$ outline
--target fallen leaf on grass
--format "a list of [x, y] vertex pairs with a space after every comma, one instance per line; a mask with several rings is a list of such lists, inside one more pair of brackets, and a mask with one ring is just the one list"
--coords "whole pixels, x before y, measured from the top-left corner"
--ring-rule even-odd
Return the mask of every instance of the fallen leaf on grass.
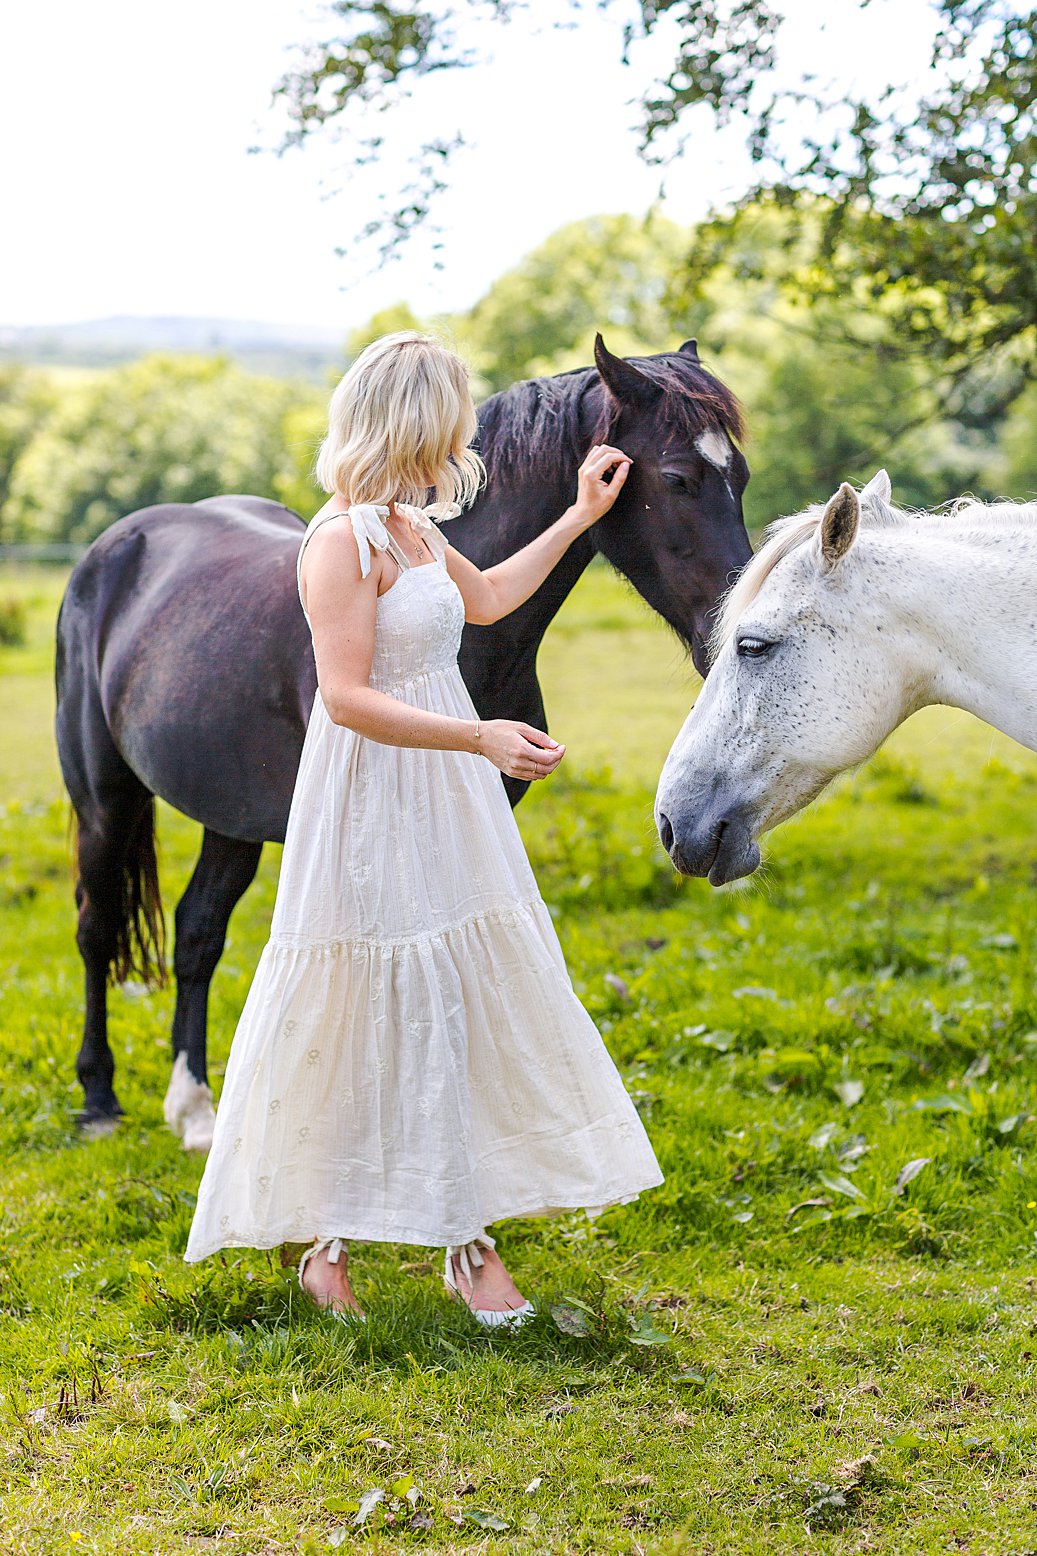
[[864, 1093], [864, 1086], [861, 1081], [853, 1079], [846, 1079], [836, 1083], [833, 1088], [840, 1099], [847, 1108], [852, 1108], [860, 1102]]
[[916, 1099], [909, 1105], [913, 1111], [928, 1111], [936, 1113], [957, 1112], [968, 1115], [973, 1113], [973, 1107], [966, 1098], [947, 1094], [937, 1097]]
[[463, 1520], [472, 1523], [483, 1529], [501, 1532], [508, 1530], [511, 1526], [508, 1521], [488, 1510], [474, 1508], [465, 1510]]
[[785, 1219], [789, 1220], [799, 1211], [807, 1208], [826, 1207], [831, 1204], [831, 1200], [826, 1197], [816, 1197], [798, 1203], [789, 1209], [786, 1213]]
[[534, 1495], [539, 1489], [542, 1483], [542, 1477], [537, 1475], [524, 1489], [524, 1495]]
[[383, 1501], [385, 1496], [384, 1490], [379, 1487], [374, 1487], [365, 1492], [361, 1498], [357, 1512], [353, 1520], [354, 1526], [361, 1526], [365, 1524], [377, 1505]]
[[854, 1199], [859, 1200], [863, 1198], [862, 1192], [850, 1179], [840, 1174], [820, 1172], [818, 1175], [823, 1185], [833, 1192]]
[[930, 1162], [932, 1158], [919, 1158], [908, 1161], [900, 1170], [895, 1181], [894, 1190], [896, 1194], [901, 1195], [908, 1184], [914, 1180]]
[[357, 1445], [362, 1445], [383, 1451], [392, 1451], [392, 1444], [376, 1435], [370, 1430], [366, 1430], [358, 1435], [355, 1441]]
[[593, 1325], [588, 1310], [573, 1301], [553, 1304], [550, 1310], [556, 1328], [563, 1334], [576, 1337], [582, 1337], [591, 1333]]

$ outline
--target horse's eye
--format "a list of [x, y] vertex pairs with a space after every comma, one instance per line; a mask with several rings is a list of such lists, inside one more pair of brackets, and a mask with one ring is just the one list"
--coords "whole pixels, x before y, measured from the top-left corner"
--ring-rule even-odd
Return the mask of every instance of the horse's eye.
[[774, 645], [771, 641], [752, 636], [739, 637], [737, 644], [737, 652], [739, 656], [749, 658], [759, 658], [766, 654]]
[[663, 470], [662, 475], [664, 483], [669, 487], [676, 490], [687, 490], [687, 482], [684, 476], [680, 472], [669, 470]]

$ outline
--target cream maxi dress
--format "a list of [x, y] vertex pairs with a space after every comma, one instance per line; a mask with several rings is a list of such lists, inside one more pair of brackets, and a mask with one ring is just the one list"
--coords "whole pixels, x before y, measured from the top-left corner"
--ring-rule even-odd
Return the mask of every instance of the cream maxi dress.
[[[291, 807], [271, 930], [235, 1034], [185, 1257], [193, 1263], [224, 1247], [262, 1247], [334, 1237], [431, 1245], [469, 1244], [493, 1221], [624, 1203], [663, 1180], [645, 1131], [595, 1027], [573, 991], [553, 925], [538, 890], [497, 769], [481, 756], [456, 751], [394, 748], [332, 723], [317, 691]], [[409, 567], [381, 523], [388, 510], [363, 504], [349, 510], [365, 576], [372, 546], [390, 551], [402, 571], [378, 600], [371, 685], [414, 706], [466, 720], [477, 716], [456, 664], [465, 608], [443, 560], [447, 542], [422, 510], [409, 509], [436, 561]]]

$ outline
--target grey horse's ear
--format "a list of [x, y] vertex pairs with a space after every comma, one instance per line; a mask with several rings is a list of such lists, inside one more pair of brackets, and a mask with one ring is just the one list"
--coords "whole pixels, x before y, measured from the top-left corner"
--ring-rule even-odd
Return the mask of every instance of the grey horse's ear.
[[697, 363], [700, 361], [699, 357], [697, 339], [693, 338], [684, 342], [678, 349], [678, 353], [687, 355]]
[[630, 362], [609, 352], [600, 333], [595, 336], [594, 352], [596, 365], [600, 376], [615, 401], [622, 405], [651, 405], [660, 398], [662, 391], [660, 386]]
[[850, 549], [857, 535], [860, 518], [860, 501], [854, 488], [844, 481], [825, 509], [820, 526], [819, 541], [822, 564], [828, 569], [834, 568]]
[[860, 499], [862, 506], [870, 500], [875, 501], [884, 506], [891, 503], [892, 495], [891, 481], [885, 469], [880, 469], [862, 489], [860, 495]]

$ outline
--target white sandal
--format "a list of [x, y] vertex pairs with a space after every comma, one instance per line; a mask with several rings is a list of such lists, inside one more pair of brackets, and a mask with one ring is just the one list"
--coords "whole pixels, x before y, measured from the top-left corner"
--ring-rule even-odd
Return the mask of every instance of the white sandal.
[[310, 1258], [324, 1249], [328, 1249], [328, 1263], [338, 1263], [342, 1253], [347, 1246], [346, 1240], [340, 1237], [325, 1237], [316, 1241], [305, 1249], [299, 1261], [298, 1270], [298, 1277], [300, 1288], [319, 1311], [328, 1313], [335, 1318], [342, 1321], [366, 1321], [366, 1315], [357, 1310], [331, 1307], [331, 1305], [318, 1303], [306, 1289], [303, 1283], [303, 1274]]
[[534, 1305], [527, 1300], [521, 1306], [505, 1310], [498, 1310], [474, 1308], [463, 1296], [457, 1284], [453, 1261], [457, 1258], [461, 1274], [467, 1279], [470, 1289], [474, 1292], [473, 1266], [479, 1269], [484, 1263], [480, 1248], [495, 1248], [495, 1240], [486, 1233], [480, 1233], [473, 1240], [461, 1245], [449, 1245], [446, 1249], [444, 1279], [448, 1292], [466, 1306], [480, 1324], [490, 1328], [503, 1326], [518, 1327], [535, 1313]]

